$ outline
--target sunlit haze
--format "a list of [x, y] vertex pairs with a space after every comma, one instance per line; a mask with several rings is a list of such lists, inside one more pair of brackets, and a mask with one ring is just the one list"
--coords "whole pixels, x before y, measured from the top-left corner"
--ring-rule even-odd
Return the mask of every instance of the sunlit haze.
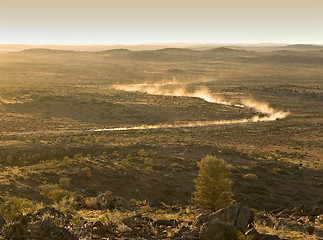
[[323, 16], [322, 12], [323, 2], [319, 0], [296, 1], [288, 0], [273, 0], [269, 1], [249, 0], [228, 0], [172, 1], [168, 0], [156, 1], [140, 0], [136, 1], [124, 0], [115, 1], [105, 0], [71, 0], [67, 1], [59, 0], [54, 1], [46, 0], [2, 0], [0, 11], [0, 43], [53, 43], [72, 44], [121, 43], [126, 44], [176, 42], [205, 43], [308, 43], [323, 44]]

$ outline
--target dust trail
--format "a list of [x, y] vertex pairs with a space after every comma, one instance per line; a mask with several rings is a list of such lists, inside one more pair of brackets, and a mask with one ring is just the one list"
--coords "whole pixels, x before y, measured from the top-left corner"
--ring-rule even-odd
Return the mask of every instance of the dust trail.
[[113, 85], [109, 87], [113, 89], [134, 92], [140, 92], [155, 95], [186, 97], [191, 97], [198, 98], [202, 99], [207, 102], [225, 105], [234, 107], [250, 109], [255, 111], [264, 115], [265, 116], [255, 116], [251, 118], [240, 119], [234, 120], [212, 121], [195, 121], [183, 123], [170, 124], [148, 125], [144, 125], [131, 127], [98, 129], [89, 131], [115, 131], [136, 130], [155, 129], [172, 128], [193, 127], [210, 126], [217, 125], [238, 124], [254, 122], [260, 122], [273, 121], [279, 119], [285, 118], [289, 114], [288, 112], [278, 111], [272, 108], [266, 103], [261, 103], [254, 100], [248, 99], [242, 100], [242, 104], [234, 104], [229, 101], [222, 99], [211, 94], [207, 88], [201, 88], [192, 92], [186, 90], [186, 88], [178, 84], [171, 82], [172, 83], [154, 84], [141, 84], [119, 85]]

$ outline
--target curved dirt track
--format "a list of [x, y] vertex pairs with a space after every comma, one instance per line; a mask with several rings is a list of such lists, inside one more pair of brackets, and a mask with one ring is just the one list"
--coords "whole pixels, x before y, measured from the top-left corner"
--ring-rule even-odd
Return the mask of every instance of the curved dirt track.
[[273, 121], [284, 118], [288, 115], [288, 112], [279, 111], [269, 107], [267, 103], [261, 103], [254, 100], [246, 99], [241, 100], [241, 104], [235, 104], [218, 98], [211, 94], [205, 87], [191, 92], [187, 91], [183, 85], [175, 84], [165, 84], [141, 84], [119, 85], [111, 85], [110, 88], [112, 89], [133, 92], [140, 92], [153, 95], [174, 96], [181, 97], [183, 96], [188, 97], [199, 98], [210, 103], [219, 104], [240, 108], [249, 109], [262, 114], [263, 116], [256, 115], [251, 118], [247, 118], [231, 120], [203, 121], [191, 121], [182, 123], [172, 124], [143, 125], [128, 127], [108, 128], [84, 130], [67, 130], [23, 132], [2, 134], [7, 136], [26, 135], [45, 135], [67, 133], [75, 133], [97, 132], [116, 131], [141, 130], [175, 128], [200, 127], [222, 125], [232, 125]]

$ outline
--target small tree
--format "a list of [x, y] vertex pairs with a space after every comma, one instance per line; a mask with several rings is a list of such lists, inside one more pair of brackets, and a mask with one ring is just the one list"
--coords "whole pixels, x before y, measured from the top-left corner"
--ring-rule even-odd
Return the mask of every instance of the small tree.
[[199, 173], [198, 177], [194, 181], [196, 185], [196, 190], [193, 194], [192, 200], [198, 205], [207, 209], [217, 210], [221, 208], [229, 206], [233, 202], [232, 197], [233, 195], [231, 191], [232, 181], [228, 179], [229, 174], [230, 176], [230, 171], [224, 160], [218, 158], [214, 156], [209, 155], [204, 158], [198, 163]]

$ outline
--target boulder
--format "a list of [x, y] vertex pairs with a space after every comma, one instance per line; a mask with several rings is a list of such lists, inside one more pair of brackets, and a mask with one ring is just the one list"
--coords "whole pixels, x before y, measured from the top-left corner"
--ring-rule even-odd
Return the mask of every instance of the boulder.
[[213, 221], [215, 219], [219, 219], [228, 224], [235, 227], [244, 233], [250, 229], [253, 223], [254, 219], [254, 214], [252, 210], [248, 207], [246, 206], [241, 207], [239, 203], [235, 203], [235, 204], [227, 208], [224, 208], [217, 211], [211, 214], [207, 215], [203, 215], [199, 216], [197, 220], [194, 222], [195, 226], [199, 226], [203, 224], [204, 223], [209, 223]]
[[226, 240], [228, 235], [230, 235], [231, 232], [236, 232], [236, 228], [233, 226], [225, 222], [218, 218], [217, 219], [213, 219], [212, 221], [205, 224], [202, 229], [199, 236], [200, 238], [200, 240]]
[[213, 219], [217, 219], [218, 218], [227, 223], [235, 227], [238, 216], [238, 215], [241, 210], [239, 202], [227, 208], [224, 208], [217, 211], [209, 215], [206, 219], [207, 222], [211, 222]]
[[98, 195], [98, 196], [91, 199], [88, 204], [90, 208], [98, 210], [109, 208], [111, 204], [112, 198], [112, 192], [107, 190], [107, 191], [103, 193]]
[[264, 235], [259, 233], [256, 229], [253, 228], [249, 230], [244, 234], [247, 236], [253, 237], [251, 238], [254, 240], [260, 240]]
[[65, 227], [60, 227], [55, 224], [53, 219], [46, 218], [45, 220], [30, 223], [24, 226], [18, 223], [11, 225], [5, 230], [4, 235], [5, 239], [26, 239], [45, 240], [43, 239], [50, 240], [74, 240], [79, 239], [67, 230], [69, 229], [63, 228]]
[[243, 206], [240, 210], [238, 216], [236, 220], [235, 226], [244, 233], [247, 232], [251, 225], [253, 224], [254, 220], [254, 214], [252, 210], [248, 207], [247, 206]]

